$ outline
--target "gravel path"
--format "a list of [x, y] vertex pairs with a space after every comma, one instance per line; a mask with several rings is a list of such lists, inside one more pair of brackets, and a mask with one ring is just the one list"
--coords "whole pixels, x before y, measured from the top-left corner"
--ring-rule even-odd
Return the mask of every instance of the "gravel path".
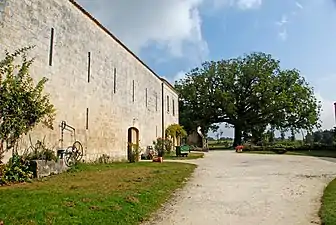
[[320, 198], [327, 183], [336, 176], [336, 165], [335, 161], [303, 156], [238, 154], [234, 152], [219, 151], [207, 153], [205, 159], [190, 161], [199, 165], [193, 176], [184, 189], [175, 194], [174, 198], [159, 211], [148, 224], [173, 225], [173, 224], [184, 225], [242, 225], [246, 224], [253, 225], [299, 225], [320, 224], [318, 213], [320, 205]]

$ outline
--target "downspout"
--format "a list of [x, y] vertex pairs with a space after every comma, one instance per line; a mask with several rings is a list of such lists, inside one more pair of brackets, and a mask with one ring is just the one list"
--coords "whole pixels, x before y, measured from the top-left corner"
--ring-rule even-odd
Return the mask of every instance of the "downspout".
[[165, 114], [164, 105], [164, 84], [162, 81], [161, 85], [162, 91], [162, 108], [161, 106], [162, 110], [162, 138], [165, 138], [164, 122], [164, 112]]

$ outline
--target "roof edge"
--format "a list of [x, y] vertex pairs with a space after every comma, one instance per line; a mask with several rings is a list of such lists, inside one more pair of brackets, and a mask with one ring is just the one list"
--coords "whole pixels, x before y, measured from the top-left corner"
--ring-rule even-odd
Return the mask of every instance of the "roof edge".
[[164, 78], [160, 78], [163, 83], [164, 83], [178, 95], [180, 94], [176, 91], [176, 90], [172, 84], [165, 79]]
[[119, 44], [129, 53], [144, 66], [155, 76], [160, 80], [168, 85], [172, 90], [178, 94], [177, 92], [171, 84], [167, 81], [161, 77], [144, 62], [134, 53], [120, 40], [114, 35], [103, 25], [93, 16], [87, 11], [75, 0], [69, 0], [70, 4], [71, 3], [84, 14], [90, 19], [100, 28], [105, 32], [113, 39]]

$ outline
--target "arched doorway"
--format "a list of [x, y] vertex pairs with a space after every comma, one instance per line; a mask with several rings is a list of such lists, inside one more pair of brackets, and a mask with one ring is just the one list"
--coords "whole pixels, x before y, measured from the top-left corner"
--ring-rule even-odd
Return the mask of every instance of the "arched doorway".
[[139, 144], [139, 131], [138, 129], [134, 127], [130, 127], [128, 130], [128, 155], [127, 153], [128, 157], [128, 160], [132, 159], [131, 158], [132, 152], [132, 148], [134, 144], [137, 145]]

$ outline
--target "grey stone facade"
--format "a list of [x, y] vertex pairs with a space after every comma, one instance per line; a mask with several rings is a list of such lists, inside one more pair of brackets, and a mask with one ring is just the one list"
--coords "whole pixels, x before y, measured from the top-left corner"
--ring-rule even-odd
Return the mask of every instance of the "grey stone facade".
[[[140, 147], [145, 148], [152, 143], [157, 137], [161, 137], [165, 128], [169, 125], [178, 122], [178, 96], [170, 84], [159, 77], [105, 28], [73, 0], [6, 0], [5, 6], [0, 12], [0, 57], [2, 58], [5, 49], [11, 52], [17, 49], [31, 45], [37, 46], [28, 54], [36, 59], [31, 68], [31, 73], [36, 81], [44, 76], [49, 79], [45, 91], [50, 94], [50, 98], [57, 110], [57, 114], [53, 131], [38, 126], [31, 134], [33, 142], [46, 136], [46, 140], [49, 146], [55, 147], [55, 150], [61, 148], [59, 123], [63, 120], [76, 129], [76, 138], [69, 132], [65, 134], [63, 143], [64, 147], [71, 145], [75, 138], [83, 143], [85, 160], [94, 160], [104, 153], [117, 160], [127, 159], [128, 128], [134, 127], [139, 130]], [[23, 138], [22, 145], [27, 145], [27, 138]], [[165, 102], [169, 99], [169, 103]]]

